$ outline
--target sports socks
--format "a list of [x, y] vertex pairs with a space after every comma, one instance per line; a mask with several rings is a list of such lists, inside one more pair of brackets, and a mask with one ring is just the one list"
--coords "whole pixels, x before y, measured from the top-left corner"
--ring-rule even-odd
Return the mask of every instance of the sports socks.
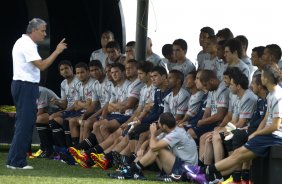
[[88, 138], [85, 139], [80, 143], [75, 146], [74, 147], [79, 150], [87, 150], [92, 147], [93, 147], [98, 144], [98, 142], [96, 138], [95, 134], [91, 133]]
[[52, 131], [50, 129], [48, 124], [36, 123], [36, 129], [37, 129], [41, 144], [42, 150], [44, 150], [49, 153], [52, 153], [54, 151], [53, 148], [53, 140]]
[[241, 171], [235, 171], [232, 173], [233, 181], [236, 182], [240, 182], [241, 180]]
[[72, 141], [72, 140], [70, 132], [69, 122], [68, 120], [64, 120], [63, 123], [63, 128], [65, 136], [66, 143], [67, 147], [69, 147], [73, 146]]
[[52, 129], [53, 138], [54, 142], [55, 145], [59, 147], [66, 147], [65, 135], [64, 131], [62, 127], [59, 123], [54, 120], [50, 120], [48, 123], [50, 128]]
[[242, 175], [242, 179], [245, 181], [251, 180], [250, 179], [250, 171], [247, 169], [243, 169], [241, 175]]

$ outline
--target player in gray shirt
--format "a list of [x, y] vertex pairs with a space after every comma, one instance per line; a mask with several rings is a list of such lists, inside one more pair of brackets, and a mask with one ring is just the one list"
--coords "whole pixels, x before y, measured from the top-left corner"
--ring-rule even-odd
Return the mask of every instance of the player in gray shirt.
[[106, 48], [107, 43], [111, 41], [114, 41], [114, 34], [110, 31], [104, 31], [101, 36], [101, 47], [103, 48], [93, 51], [90, 57], [90, 61], [93, 60], [97, 60], [101, 61], [102, 64], [105, 69], [106, 67], [106, 61], [107, 57]]
[[242, 46], [240, 41], [236, 39], [231, 39], [229, 40], [228, 40], [225, 46], [225, 58], [228, 64], [228, 67], [238, 67], [243, 74], [245, 74], [250, 80], [250, 71], [248, 66], [240, 59], [242, 56]]
[[59, 111], [59, 107], [52, 102], [56, 101], [53, 99], [59, 100], [59, 97], [51, 90], [45, 87], [39, 86], [39, 96], [37, 104], [37, 109], [38, 109], [37, 113], [36, 126], [40, 140], [40, 150], [38, 151], [36, 152], [39, 153], [41, 149], [42, 150], [41, 154], [34, 154], [34, 157], [47, 158], [52, 158], [54, 155], [52, 131], [49, 129], [49, 125], [48, 123], [49, 119], [49, 115], [57, 111]]
[[[237, 95], [237, 99], [233, 105], [233, 107], [232, 118], [230, 122], [234, 124], [236, 127], [241, 128], [247, 125], [248, 122], [251, 118], [256, 108], [257, 102], [257, 97], [252, 91], [248, 89], [249, 85], [248, 83], [248, 79], [238, 68], [237, 71], [232, 75], [231, 76], [231, 82], [229, 87], [231, 92], [236, 95]], [[218, 161], [224, 158], [223, 154], [219, 150], [223, 151], [223, 147], [222, 140], [219, 136], [218, 133], [219, 130], [214, 132], [213, 139], [213, 146], [218, 150], [214, 151], [215, 160]], [[232, 146], [227, 146], [227, 151], [232, 151]], [[228, 135], [228, 132], [225, 131], [224, 135]], [[229, 139], [231, 138], [227, 137], [225, 138], [231, 140]]]
[[[74, 98], [77, 92], [76, 88], [77, 84], [79, 81], [73, 73], [73, 70], [71, 62], [67, 60], [61, 60], [58, 66], [59, 70], [61, 76], [65, 78], [61, 83], [60, 88], [61, 92], [61, 98], [59, 99], [52, 99], [53, 103], [58, 106], [62, 109], [71, 109], [74, 104]], [[56, 113], [51, 115], [52, 119], [58, 116], [61, 116], [60, 113]]]
[[165, 44], [164, 46], [163, 44], [162, 50], [162, 54], [164, 57], [161, 62], [160, 66], [164, 66], [162, 67], [166, 68], [168, 74], [171, 69], [172, 71], [172, 67], [176, 65], [176, 61], [173, 54], [173, 48], [172, 44]]
[[186, 59], [186, 55], [188, 47], [186, 41], [182, 39], [178, 39], [173, 42], [173, 50], [174, 56], [177, 62], [175, 66], [172, 67], [172, 69], [178, 70], [182, 72], [184, 75], [186, 77], [188, 73], [195, 70], [195, 67], [193, 63], [187, 58]]
[[242, 47], [242, 55], [241, 59], [249, 68], [250, 73], [249, 82], [252, 80], [252, 77], [254, 73], [257, 68], [257, 67], [253, 65], [251, 60], [247, 55], [248, 44], [248, 40], [246, 36], [242, 35], [239, 35], [234, 38], [238, 39], [241, 43]]
[[162, 61], [159, 55], [155, 54], [152, 50], [152, 42], [151, 38], [147, 37], [146, 53], [146, 61], [148, 61], [152, 62], [154, 66], [158, 66], [161, 65], [161, 61]]
[[206, 44], [208, 37], [213, 36], [215, 35], [214, 30], [210, 27], [203, 27], [202, 29], [201, 27], [199, 38], [199, 43], [202, 48], [202, 49], [197, 55], [197, 62], [198, 68], [202, 68], [202, 64], [204, 61], [205, 60], [209, 60], [210, 58], [210, 56], [206, 49]]
[[[111, 98], [109, 102], [108, 108], [108, 112], [110, 112], [106, 118], [107, 119], [101, 120], [99, 122], [94, 123], [93, 131], [95, 135], [99, 141], [99, 143], [103, 141], [114, 131], [119, 128], [121, 124], [125, 123], [130, 117], [132, 115], [133, 111], [138, 103], [139, 98], [141, 89], [143, 85], [137, 77], [137, 66], [138, 62], [134, 59], [132, 59], [127, 62], [126, 67], [126, 75], [130, 80], [121, 79], [112, 91]], [[117, 63], [112, 69], [112, 74], [119, 73], [119, 69], [124, 65]], [[103, 129], [99, 128], [103, 124]]]
[[111, 81], [110, 82], [106, 76], [105, 71], [100, 61], [98, 60], [91, 60], [89, 64], [90, 71], [94, 70], [93, 71], [93, 78], [96, 79], [92, 86], [92, 100], [91, 104], [83, 115], [82, 120], [80, 124], [80, 136], [81, 140], [83, 140], [88, 137], [91, 130], [92, 130], [93, 124], [96, 120], [97, 121], [102, 113], [102, 111], [107, 105], [110, 99], [112, 85], [113, 85]]
[[217, 43], [217, 54], [218, 60], [216, 62], [216, 70], [217, 76], [220, 81], [223, 81], [224, 77], [224, 76], [223, 72], [224, 73], [226, 69], [228, 64], [227, 63], [225, 59], [224, 52], [225, 48], [226, 40], [222, 40]]
[[[47, 113], [51, 114], [54, 109], [55, 111], [59, 109], [59, 107], [53, 103], [52, 102], [54, 98], [57, 100], [60, 98], [51, 90], [45, 87], [41, 86], [39, 86], [39, 96], [37, 104], [37, 108], [43, 110], [43, 112], [47, 112]], [[41, 114], [41, 112], [38, 112], [38, 114]]]
[[261, 71], [264, 66], [264, 64], [262, 58], [263, 53], [265, 48], [264, 46], [257, 46], [259, 47], [255, 47], [252, 49], [251, 58], [252, 64], [258, 68], [254, 73], [253, 76], [254, 77], [259, 74], [261, 74]]
[[186, 87], [190, 92], [191, 90], [191, 96], [188, 102], [188, 109], [183, 118], [178, 122], [178, 126], [183, 126], [187, 124], [191, 118], [195, 116], [200, 110], [200, 108], [202, 100], [204, 93], [202, 90], [197, 89], [196, 83], [195, 83], [197, 72], [195, 71], [191, 72], [186, 76], [185, 84], [186, 82]]
[[161, 114], [158, 123], [159, 128], [163, 132], [158, 137], [156, 136], [157, 130], [157, 124], [155, 123], [151, 124], [150, 131], [151, 137], [149, 141], [150, 145], [148, 152], [140, 159], [136, 162], [131, 163], [128, 167], [121, 171], [111, 174], [110, 177], [120, 179], [144, 179], [142, 171], [145, 167], [149, 165], [158, 160], [159, 165], [160, 169], [164, 171], [168, 176], [159, 179], [164, 181], [181, 180], [181, 176], [183, 173], [182, 165], [185, 163], [191, 165], [198, 164], [198, 157], [197, 148], [195, 142], [191, 136], [187, 134], [185, 130], [176, 126], [176, 122], [172, 114], [168, 112], [165, 113]]
[[[282, 90], [277, 83], [280, 81], [280, 70], [277, 64], [268, 64], [262, 71], [262, 84], [266, 86], [269, 92], [267, 99], [268, 103], [267, 112], [264, 118], [255, 132], [249, 136], [248, 141], [245, 145], [235, 150], [230, 156], [225, 159], [207, 167], [201, 171], [206, 171], [205, 174], [211, 176], [217, 174], [228, 175], [234, 171], [229, 168], [236, 168], [235, 166], [244, 162], [249, 161], [259, 156], [262, 157], [266, 157], [268, 154], [270, 146], [281, 146], [282, 144], [281, 126], [282, 112]], [[191, 172], [191, 177], [195, 178], [203, 173], [201, 172], [197, 173]], [[191, 171], [196, 169], [200, 169], [195, 166], [193, 167], [189, 167], [190, 172]], [[280, 50], [280, 58], [281, 56], [281, 48]]]
[[79, 138], [80, 132], [79, 134], [80, 121], [83, 117], [83, 113], [89, 108], [93, 100], [92, 99], [93, 89], [94, 79], [90, 77], [89, 67], [88, 67], [86, 63], [81, 62], [77, 64], [75, 70], [76, 70], [76, 74], [78, 78], [80, 81], [77, 85], [77, 93], [75, 97], [74, 110], [81, 113], [72, 116], [71, 118], [67, 118], [69, 121], [69, 126], [73, 144], [77, 144], [79, 142]]
[[208, 91], [208, 98], [206, 108], [202, 119], [198, 121], [198, 122], [197, 126], [193, 127], [188, 130], [190, 134], [191, 134], [193, 138], [200, 138], [204, 133], [212, 131], [223, 119], [227, 113], [229, 100], [229, 91], [227, 87], [226, 87], [224, 83], [220, 82], [216, 75], [216, 73], [210, 70], [202, 70], [200, 74], [200, 79], [201, 83], [205, 86]]
[[204, 60], [199, 69], [204, 69], [211, 70], [215, 72], [217, 72], [216, 69], [216, 61], [218, 60], [217, 55], [217, 37], [215, 36], [211, 36], [207, 38], [206, 45], [206, 51], [209, 53], [210, 57], [209, 59]]
[[184, 77], [183, 73], [177, 70], [171, 70], [168, 76], [168, 85], [169, 87], [172, 91], [165, 97], [164, 102], [164, 112], [168, 112], [172, 113], [176, 120], [181, 120], [184, 116], [188, 108], [188, 103], [190, 96], [190, 95], [186, 89], [182, 88], [183, 80], [184, 82]]

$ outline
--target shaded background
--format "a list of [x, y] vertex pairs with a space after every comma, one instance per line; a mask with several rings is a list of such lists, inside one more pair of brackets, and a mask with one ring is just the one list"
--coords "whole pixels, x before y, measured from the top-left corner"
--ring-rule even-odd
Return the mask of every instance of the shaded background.
[[12, 49], [14, 42], [25, 32], [28, 21], [35, 17], [44, 19], [47, 23], [47, 37], [45, 41], [39, 45], [39, 51], [42, 58], [48, 57], [51, 52], [54, 51], [57, 45], [62, 38], [66, 38], [66, 42], [69, 48], [63, 52], [56, 60], [49, 69], [43, 72], [41, 77], [43, 85], [51, 89], [60, 96], [60, 84], [63, 79], [59, 74], [57, 66], [60, 60], [67, 59], [71, 61], [73, 65], [79, 62], [83, 61], [88, 63], [92, 51], [100, 48], [100, 36], [103, 31], [110, 30], [114, 33], [116, 39], [120, 44], [121, 48], [124, 48], [125, 42], [125, 28], [122, 8], [119, 0], [43, 0], [10, 0], [5, 2], [0, 8], [0, 21], [2, 25], [0, 31], [0, 76], [1, 92], [0, 105], [13, 105], [11, 96], [10, 87], [12, 79]]

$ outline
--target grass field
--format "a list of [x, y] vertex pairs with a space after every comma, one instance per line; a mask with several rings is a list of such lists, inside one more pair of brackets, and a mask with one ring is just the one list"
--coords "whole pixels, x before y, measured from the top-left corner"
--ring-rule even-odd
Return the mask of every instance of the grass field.
[[[104, 184], [109, 183], [121, 184], [125, 183], [147, 184], [158, 183], [165, 183], [163, 182], [150, 181], [130, 180], [117, 180], [108, 178], [107, 173], [109, 172], [113, 172], [112, 170], [104, 171], [98, 168], [85, 169], [78, 166], [70, 166], [59, 161], [43, 159], [29, 159], [28, 161], [29, 165], [31, 165], [36, 169], [32, 170], [17, 170], [7, 169], [5, 164], [7, 156], [7, 152], [0, 152], [0, 164], [1, 162], [0, 171], [0, 184], [47, 184], [95, 184], [100, 183]], [[154, 180], [156, 173], [149, 171], [145, 171], [145, 176], [149, 179]]]

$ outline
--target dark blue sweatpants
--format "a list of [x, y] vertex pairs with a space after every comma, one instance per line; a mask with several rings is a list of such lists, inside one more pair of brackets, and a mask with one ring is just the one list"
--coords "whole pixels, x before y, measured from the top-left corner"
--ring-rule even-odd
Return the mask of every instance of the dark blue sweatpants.
[[25, 82], [26, 81], [13, 80], [11, 86], [11, 91], [14, 103], [16, 108], [15, 130], [12, 142], [9, 152], [7, 161], [7, 165], [18, 167], [23, 167], [27, 165], [27, 161], [26, 159], [27, 155], [32, 139], [32, 134], [33, 130], [36, 120], [37, 106], [36, 102], [39, 97], [39, 88], [37, 83]]

